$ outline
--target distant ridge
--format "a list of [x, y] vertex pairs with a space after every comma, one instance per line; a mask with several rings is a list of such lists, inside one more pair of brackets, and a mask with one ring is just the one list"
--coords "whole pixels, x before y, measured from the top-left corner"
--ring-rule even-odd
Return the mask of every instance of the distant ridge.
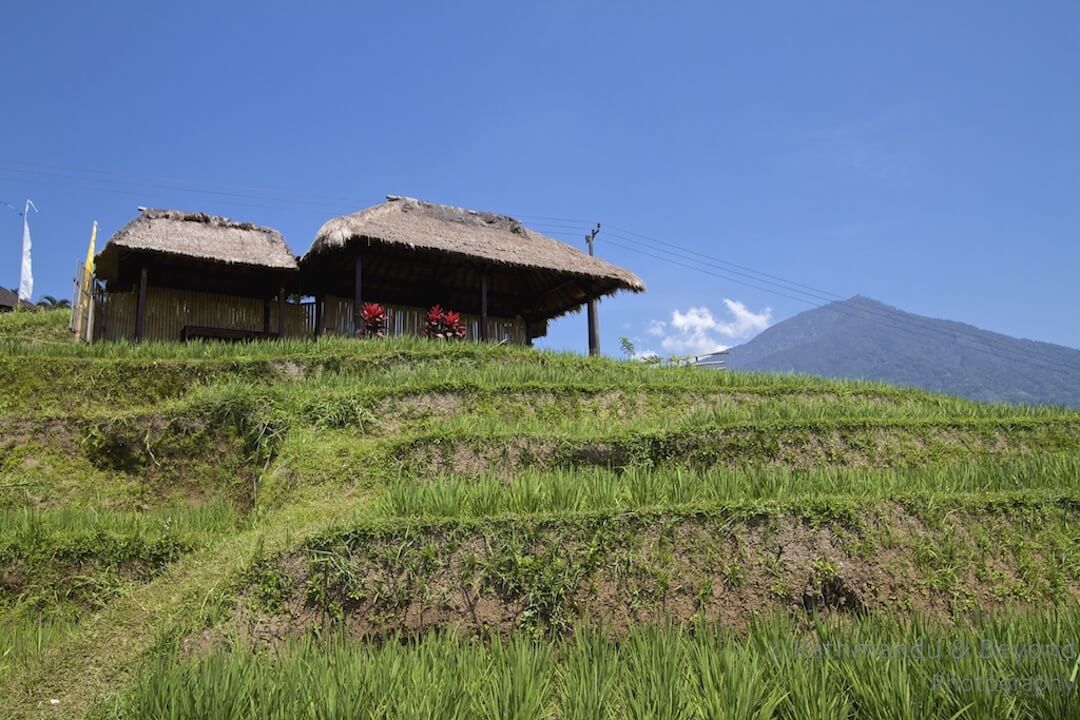
[[962, 323], [914, 315], [863, 296], [858, 296], [806, 311], [775, 325], [748, 342], [730, 349], [726, 365], [732, 369], [777, 372], [796, 372], [835, 378], [858, 378], [918, 387], [987, 402], [1063, 405], [1080, 409], [1080, 350], [1053, 344], [1013, 338]]

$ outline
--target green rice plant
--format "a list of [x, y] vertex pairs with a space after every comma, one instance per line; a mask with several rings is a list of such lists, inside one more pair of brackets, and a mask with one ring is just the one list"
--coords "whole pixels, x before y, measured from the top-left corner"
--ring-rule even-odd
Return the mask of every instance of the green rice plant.
[[623, 643], [619, 658], [623, 666], [619, 697], [619, 706], [623, 717], [641, 720], [679, 720], [692, 717], [687, 671], [687, 648], [679, 634], [669, 627], [633, 628]]
[[615, 717], [615, 704], [617, 696], [620, 658], [617, 646], [609, 641], [599, 630], [581, 626], [562, 650], [557, 671], [558, 716], [583, 720], [606, 720]]
[[397, 708], [389, 714], [403, 720], [449, 720], [471, 715], [470, 701], [488, 679], [478, 672], [483, 666], [476, 646], [463, 643], [453, 634], [435, 633], [421, 639], [411, 657], [409, 648], [397, 643], [389, 645], [391, 651], [400, 653], [403, 657], [399, 666], [405, 668], [405, 681], [398, 686], [400, 691], [392, 705]]
[[210, 654], [189, 665], [172, 665], [168, 671], [143, 675], [136, 688], [133, 717], [155, 718], [159, 720], [180, 720], [184, 718], [238, 718], [251, 717], [253, 709], [259, 707], [261, 692], [269, 689], [260, 679], [267, 665], [256, 656], [239, 654], [233, 657], [221, 654]]
[[858, 468], [830, 468], [799, 470], [776, 467], [701, 470], [681, 467], [631, 468], [622, 471], [591, 467], [548, 471], [528, 470], [516, 473], [508, 480], [494, 476], [439, 478], [428, 482], [403, 476], [382, 486], [372, 504], [375, 513], [393, 517], [479, 517], [506, 514], [537, 514], [721, 505], [732, 502], [818, 500], [836, 498], [879, 499], [1034, 491], [1080, 495], [1080, 459], [1072, 455], [1049, 455], [936, 465], [902, 469]]
[[483, 680], [473, 686], [473, 709], [476, 717], [492, 720], [532, 720], [549, 715], [552, 702], [553, 655], [550, 645], [534, 643], [526, 637], [516, 636], [505, 641], [497, 637], [490, 642], [490, 662], [482, 671]]
[[714, 628], [703, 628], [689, 645], [689, 665], [697, 703], [696, 716], [702, 720], [770, 720], [778, 716], [778, 709], [786, 698], [785, 693], [771, 681], [762, 658], [754, 653], [741, 652], [738, 644], [730, 634], [719, 632]]
[[663, 624], [632, 629], [620, 639], [587, 627], [566, 638], [536, 638], [525, 634], [479, 639], [438, 632], [409, 640], [391, 636], [367, 643], [337, 634], [292, 640], [271, 654], [241, 648], [185, 659], [170, 656], [148, 662], [116, 712], [120, 718], [241, 718], [253, 720], [305, 717], [333, 720], [349, 718], [703, 718], [747, 719], [844, 718], [863, 720], [996, 720], [1000, 718], [1064, 719], [1080, 716], [1076, 686], [1068, 682], [1077, 660], [1052, 649], [1076, 650], [1080, 615], [1075, 609], [1065, 614], [1006, 614], [994, 619], [975, 617], [952, 628], [917, 618], [909, 623], [885, 616], [823, 621], [804, 629], [782, 615], [757, 620], [743, 634], [707, 625], [683, 628]]
[[[897, 638], [893, 626], [888, 624], [883, 626], [870, 617], [846, 632], [833, 634], [821, 625], [817, 626], [817, 642], [823, 645], [832, 642], [844, 651], [833, 651], [838, 661], [836, 666], [838, 674], [846, 684], [857, 716], [869, 720], [915, 720], [937, 716], [941, 701], [931, 686], [931, 669], [927, 658], [913, 652], [876, 652], [881, 638], [891, 638], [889, 645], [898, 649], [920, 648], [919, 638], [927, 634], [926, 629], [916, 625], [910, 627]], [[936, 644], [926, 650], [931, 655], [942, 648]]]
[[777, 709], [779, 716], [788, 720], [845, 720], [852, 716], [852, 702], [846, 692], [835, 660], [831, 655], [817, 656], [802, 651], [789, 621], [785, 618], [771, 618], [754, 626], [749, 640], [756, 654], [760, 655], [768, 669], [768, 675], [783, 693], [783, 698]]
[[58, 538], [105, 534], [124, 536], [158, 537], [167, 534], [188, 538], [194, 541], [205, 540], [236, 528], [240, 519], [235, 509], [226, 501], [218, 499], [199, 504], [165, 505], [138, 511], [88, 505], [66, 505], [54, 508], [22, 508], [0, 511], [0, 546], [9, 543], [32, 545], [42, 542], [50, 542]]

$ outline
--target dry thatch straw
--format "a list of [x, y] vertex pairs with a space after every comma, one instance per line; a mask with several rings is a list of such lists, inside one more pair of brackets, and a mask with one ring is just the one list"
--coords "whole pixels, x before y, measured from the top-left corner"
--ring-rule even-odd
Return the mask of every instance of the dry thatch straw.
[[432, 203], [412, 198], [390, 195], [386, 202], [353, 214], [331, 219], [320, 228], [310, 249], [303, 260], [356, 243], [367, 245], [396, 245], [478, 259], [491, 264], [569, 274], [603, 282], [610, 292], [620, 289], [642, 292], [646, 286], [634, 273], [593, 257], [564, 243], [529, 229], [512, 217]]
[[298, 269], [296, 258], [287, 247], [281, 234], [275, 230], [208, 214], [173, 210], [143, 209], [141, 213], [113, 236], [96, 260], [98, 278], [109, 280], [116, 274], [119, 256], [122, 251], [166, 255], [233, 265], [294, 271]]

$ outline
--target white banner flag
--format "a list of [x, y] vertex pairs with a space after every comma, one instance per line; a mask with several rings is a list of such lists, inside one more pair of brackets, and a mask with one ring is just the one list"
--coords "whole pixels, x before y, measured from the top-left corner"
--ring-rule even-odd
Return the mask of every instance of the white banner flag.
[[31, 258], [31, 238], [28, 220], [29, 212], [31, 208], [36, 212], [36, 206], [28, 199], [23, 213], [24, 221], [22, 255], [19, 292], [19, 300], [30, 303], [33, 289], [33, 282]]

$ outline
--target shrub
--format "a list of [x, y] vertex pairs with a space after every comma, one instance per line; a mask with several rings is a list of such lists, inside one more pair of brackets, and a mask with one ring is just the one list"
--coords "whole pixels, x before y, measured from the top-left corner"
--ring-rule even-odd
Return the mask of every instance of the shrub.
[[361, 308], [361, 315], [364, 326], [364, 335], [367, 337], [384, 337], [386, 333], [387, 316], [385, 307], [377, 303], [364, 303]]
[[464, 339], [466, 335], [465, 327], [459, 312], [445, 310], [439, 305], [435, 305], [428, 311], [425, 328], [425, 333], [428, 338], [445, 340]]

